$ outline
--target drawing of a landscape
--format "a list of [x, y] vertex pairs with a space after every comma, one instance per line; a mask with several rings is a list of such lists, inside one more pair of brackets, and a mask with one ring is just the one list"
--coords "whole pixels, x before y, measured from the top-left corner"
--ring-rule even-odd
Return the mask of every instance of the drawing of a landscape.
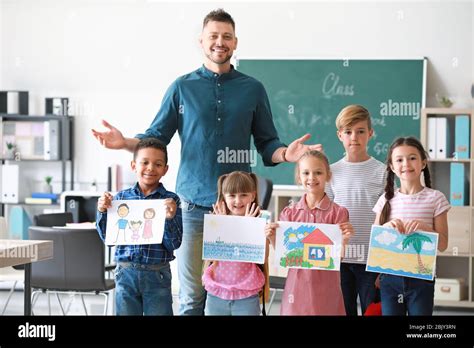
[[266, 238], [264, 231], [266, 220], [261, 218], [221, 215], [217, 215], [205, 214], [204, 219], [203, 252], [203, 259], [208, 260], [218, 260], [248, 262], [263, 264], [265, 257]]
[[368, 257], [366, 270], [375, 272], [415, 278], [429, 280], [433, 280], [435, 272], [438, 237], [436, 233], [423, 232], [419, 231], [409, 234], [400, 234], [397, 230], [379, 226], [372, 226]]
[[279, 221], [279, 227], [276, 232], [276, 246], [275, 250], [276, 260], [281, 268], [292, 268], [335, 271], [340, 270], [341, 233], [338, 225], [294, 222], [283, 222]]
[[[226, 243], [219, 241], [204, 241], [204, 255], [206, 255], [206, 259], [219, 260], [230, 260], [248, 262], [255, 262], [260, 260], [264, 258], [265, 249], [258, 245], [253, 244], [239, 243]], [[250, 260], [257, 260], [255, 261], [248, 261]]]

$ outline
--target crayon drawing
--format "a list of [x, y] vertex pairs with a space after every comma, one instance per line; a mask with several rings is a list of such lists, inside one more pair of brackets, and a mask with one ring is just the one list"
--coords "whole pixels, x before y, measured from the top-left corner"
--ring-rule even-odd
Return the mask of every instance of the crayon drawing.
[[219, 215], [205, 214], [204, 219], [203, 252], [203, 259], [212, 260], [218, 260], [248, 262], [263, 264], [265, 257], [266, 238], [264, 230], [266, 222], [265, 218], [259, 218], [240, 216]]
[[286, 222], [278, 221], [279, 227], [276, 231], [276, 239], [275, 258], [281, 268], [293, 268], [338, 271], [340, 268], [340, 258], [342, 238], [340, 229], [338, 225], [328, 224], [321, 224], [294, 222]]
[[396, 275], [427, 280], [433, 280], [435, 272], [438, 237], [437, 233], [417, 231], [410, 234], [401, 234], [396, 229], [373, 225], [371, 232], [366, 271]]
[[108, 209], [107, 216], [106, 245], [128, 245], [151, 244], [161, 244], [162, 242], [166, 213], [165, 211], [164, 200], [113, 200], [112, 207]]

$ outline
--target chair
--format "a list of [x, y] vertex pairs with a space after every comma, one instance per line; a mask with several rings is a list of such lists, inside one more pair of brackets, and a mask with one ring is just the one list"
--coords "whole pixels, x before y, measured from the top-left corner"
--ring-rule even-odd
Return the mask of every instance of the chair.
[[[24, 282], [24, 272], [17, 270], [12, 267], [0, 267], [0, 281], [5, 281], [14, 282], [10, 290], [2, 310], [1, 315], [4, 315], [15, 289], [18, 282]], [[6, 222], [4, 217], [0, 217], [0, 239], [9, 239], [9, 234], [8, 236]]]
[[34, 218], [34, 225], [37, 226], [49, 227], [58, 226], [66, 226], [66, 223], [72, 223], [73, 221], [73, 214], [70, 212], [66, 212], [62, 213], [43, 214], [35, 215]]
[[[66, 212], [68, 213], [60, 213], [42, 214], [34, 215], [33, 222], [35, 226], [51, 227], [56, 226], [66, 226], [66, 223], [71, 223], [73, 218], [72, 213]], [[18, 265], [12, 267], [16, 270], [23, 270], [25, 265]]]
[[[57, 226], [66, 226], [67, 223], [73, 223], [73, 212], [63, 212], [59, 213], [43, 214], [35, 215], [33, 220], [35, 226], [50, 227]], [[105, 265], [106, 272], [113, 272], [116, 267], [115, 263], [111, 263], [109, 259], [109, 263]], [[20, 267], [15, 269], [22, 269], [24, 265], [20, 265]], [[109, 251], [110, 253], [110, 248]]]
[[258, 176], [257, 175], [258, 183], [258, 188], [259, 204], [262, 210], [267, 210], [269, 205], [273, 189], [273, 184], [271, 180]]
[[92, 229], [67, 229], [33, 226], [29, 230], [29, 237], [33, 240], [52, 240], [54, 247], [53, 259], [32, 264], [31, 277], [31, 287], [35, 289], [32, 294], [32, 307], [41, 292], [48, 294], [48, 308], [51, 315], [51, 308], [49, 300], [49, 292], [55, 292], [63, 314], [66, 314], [57, 293], [72, 293], [76, 295], [80, 295], [85, 313], [88, 314], [84, 301], [83, 295], [100, 295], [105, 297], [104, 314], [107, 315], [108, 303], [108, 292], [115, 288], [115, 281], [105, 277], [105, 247], [96, 230]]
[[270, 300], [268, 306], [268, 312], [266, 313], [270, 313], [270, 310], [276, 295], [277, 291], [283, 291], [285, 286], [286, 281], [286, 277], [273, 276], [269, 276], [269, 284], [270, 292], [272, 292]]

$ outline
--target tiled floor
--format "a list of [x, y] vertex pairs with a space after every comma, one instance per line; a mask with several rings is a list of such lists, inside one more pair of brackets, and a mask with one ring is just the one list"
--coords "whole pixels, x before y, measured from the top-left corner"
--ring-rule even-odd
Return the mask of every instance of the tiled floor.
[[[71, 296], [66, 294], [59, 295], [64, 309], [67, 310], [68, 315], [85, 315], [82, 303], [80, 296]], [[21, 289], [14, 292], [6, 310], [4, 315], [23, 315], [23, 292]], [[96, 315], [102, 315], [104, 301], [103, 297], [95, 296], [84, 296], [84, 301], [89, 314]], [[433, 315], [474, 315], [474, 309], [464, 309], [436, 307]], [[34, 315], [48, 315], [48, 300], [45, 294], [40, 295], [34, 307]], [[278, 315], [280, 310], [281, 292], [277, 293], [269, 313], [267, 308], [267, 314], [272, 315]], [[63, 315], [55, 295], [51, 293], [50, 298], [52, 315]], [[0, 291], [0, 315], [9, 293], [7, 289], [8, 282], [4, 282]], [[110, 293], [109, 300], [109, 306], [108, 315], [113, 315], [113, 292]], [[175, 295], [173, 298], [173, 309], [175, 314], [178, 313], [178, 299]]]

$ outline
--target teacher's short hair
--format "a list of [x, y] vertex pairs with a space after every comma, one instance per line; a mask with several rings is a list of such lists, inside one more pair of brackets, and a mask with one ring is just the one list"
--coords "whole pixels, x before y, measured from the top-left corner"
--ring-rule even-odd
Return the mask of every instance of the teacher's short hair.
[[207, 14], [203, 21], [203, 28], [211, 21], [222, 22], [231, 24], [235, 32], [235, 23], [231, 15], [225, 11], [221, 8], [219, 8], [219, 9], [211, 11], [211, 12]]

